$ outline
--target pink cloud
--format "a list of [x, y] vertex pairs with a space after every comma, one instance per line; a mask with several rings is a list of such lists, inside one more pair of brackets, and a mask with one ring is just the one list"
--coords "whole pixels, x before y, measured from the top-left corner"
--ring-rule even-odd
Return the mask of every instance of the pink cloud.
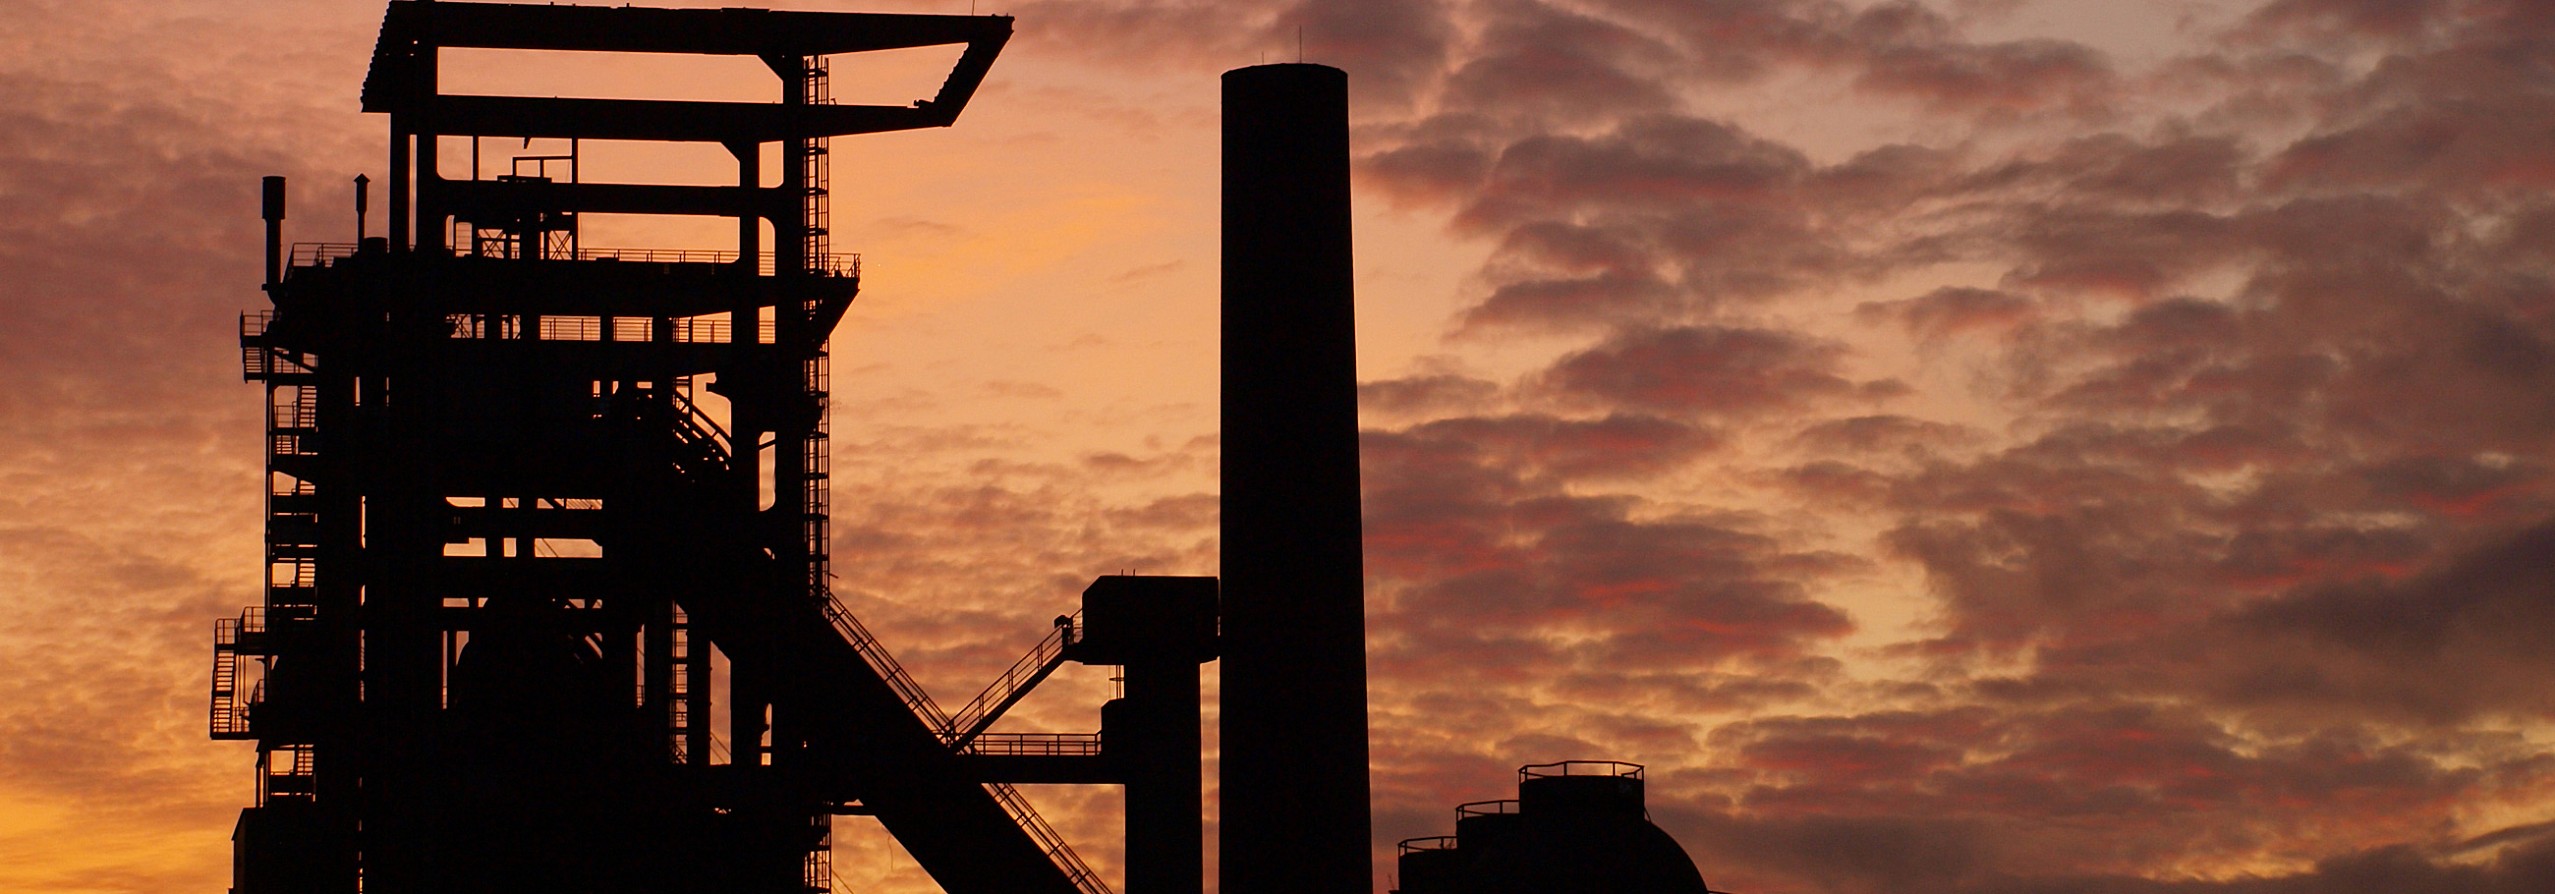
[[1594, 347], [1563, 357], [1546, 374], [1544, 386], [1576, 399], [1707, 416], [1743, 416], [1799, 409], [1853, 392], [1855, 384], [1833, 373], [1843, 348], [1779, 331], [1714, 327], [1622, 332]]

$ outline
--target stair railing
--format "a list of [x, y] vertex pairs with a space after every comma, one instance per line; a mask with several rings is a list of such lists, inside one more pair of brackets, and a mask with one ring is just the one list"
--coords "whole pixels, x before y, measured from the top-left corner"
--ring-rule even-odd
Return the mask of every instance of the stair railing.
[[1011, 785], [1004, 783], [989, 783], [984, 786], [1023, 829], [1027, 831], [1074, 886], [1084, 894], [1113, 894], [1112, 890], [1099, 876]]
[[953, 750], [964, 749], [1062, 663], [1065, 650], [1076, 639], [1081, 613], [1077, 612], [1060, 620], [1052, 632], [994, 680], [970, 702], [953, 715], [947, 742]]
[[[952, 750], [962, 749], [1060, 662], [1063, 650], [1077, 636], [1079, 613], [1054, 631], [962, 711], [970, 718], [970, 731], [962, 741], [956, 720], [939, 706], [866, 627], [832, 593], [824, 593], [818, 603], [823, 616], [876, 674], [887, 683], [909, 710]], [[1082, 894], [1114, 894], [1111, 888], [1014, 788], [1004, 783], [991, 783], [983, 786]], [[675, 392], [678, 440], [703, 449], [707, 460], [724, 467], [730, 454], [721, 446], [727, 434], [689, 400]], [[711, 743], [714, 754], [725, 745], [714, 736]]]

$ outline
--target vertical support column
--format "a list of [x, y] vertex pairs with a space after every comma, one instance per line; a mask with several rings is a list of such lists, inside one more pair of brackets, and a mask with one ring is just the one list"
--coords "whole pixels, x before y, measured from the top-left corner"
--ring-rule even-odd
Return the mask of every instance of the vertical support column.
[[[794, 316], [799, 304], [797, 294], [805, 285], [805, 220], [803, 214], [774, 218], [774, 281], [782, 287], [770, 308], [778, 353], [770, 367], [773, 405], [783, 408], [773, 421], [772, 504], [771, 549], [780, 566], [792, 572], [791, 586], [798, 585], [797, 572], [809, 563], [805, 543], [798, 535], [804, 522], [802, 496], [806, 483], [802, 454], [809, 426], [804, 388], [799, 375], [805, 349], [803, 327]], [[765, 61], [783, 82], [781, 105], [796, 109], [806, 105], [808, 67], [800, 56], [766, 57]], [[787, 196], [801, 197], [806, 189], [802, 159], [809, 140], [795, 134], [781, 143], [781, 186]]]
[[[809, 223], [803, 214], [795, 219], [775, 221], [775, 268], [778, 275], [785, 276], [807, 269], [806, 248], [807, 227]], [[811, 69], [807, 58], [792, 56], [771, 56], [763, 59], [783, 83], [782, 105], [796, 109], [809, 105]], [[794, 135], [782, 143], [782, 187], [786, 194], [796, 199], [804, 206], [808, 188], [805, 159], [812, 141], [803, 135]]]
[[712, 644], [687, 625], [683, 632], [687, 661], [681, 671], [685, 676], [685, 719], [686, 763], [695, 767], [705, 768], [711, 765], [713, 728], [713, 671], [710, 654]]
[[[740, 767], [740, 778], [751, 778], [758, 783], [765, 778], [763, 767], [766, 754], [764, 739], [769, 729], [767, 712], [771, 704], [771, 694], [766, 673], [759, 660], [740, 660], [730, 653], [729, 672], [729, 749], [732, 763]], [[739, 649], [747, 655], [758, 656], [771, 654], [768, 649]]]
[[[432, 256], [446, 255], [449, 245], [449, 223], [444, 218], [439, 194], [440, 186], [438, 133], [431, 128], [415, 129], [414, 211], [416, 220], [416, 244], [419, 250]], [[439, 53], [430, 33], [417, 49], [418, 89], [422, 95], [438, 93]]]
[[[317, 892], [344, 894], [367, 890], [361, 854], [365, 812], [363, 782], [380, 759], [370, 752], [361, 720], [368, 708], [363, 704], [364, 642], [360, 612], [364, 578], [357, 565], [363, 561], [366, 501], [357, 479], [358, 467], [343, 449], [324, 449], [311, 475], [321, 529], [311, 577], [317, 664], [304, 676], [316, 693], [310, 702], [317, 706], [312, 737], [314, 804], [319, 814], [321, 865], [312, 871], [326, 882]], [[300, 387], [316, 390], [315, 427], [325, 434], [360, 431], [372, 407], [360, 398], [379, 399], [379, 378], [368, 380], [373, 390], [361, 390], [357, 377], [331, 372]]]
[[675, 607], [672, 600], [650, 593], [645, 604], [640, 649], [642, 658], [641, 681], [644, 715], [663, 732], [667, 741], [674, 741], [681, 731], [678, 727], [674, 685], [679, 668], [672, 658], [675, 645]]
[[[758, 269], [762, 252], [760, 243], [761, 218], [755, 210], [749, 209], [740, 212], [738, 219], [739, 226], [737, 239], [739, 262], [747, 271]], [[750, 196], [760, 187], [760, 144], [748, 142], [731, 142], [724, 146], [738, 162], [738, 185]]]
[[1296, 63], [1247, 67], [1224, 73], [1223, 188], [1222, 578], [1224, 595], [1221, 768], [1221, 890], [1226, 894], [1348, 894], [1372, 889], [1349, 173], [1345, 73], [1326, 66]]
[[[417, 469], [413, 458], [436, 455], [433, 422], [424, 411], [432, 381], [417, 365], [414, 338], [402, 336], [361, 380], [367, 415], [378, 421], [360, 451], [346, 456], [364, 487], [365, 515], [361, 530], [363, 709], [362, 825], [364, 889], [369, 894], [430, 894], [438, 889], [440, 839], [451, 828], [449, 792], [443, 788], [435, 751], [443, 706], [444, 642], [437, 614], [443, 591], [439, 564], [446, 534], [441, 485], [431, 468]], [[395, 318], [386, 325], [396, 331], [409, 321]], [[498, 541], [494, 529], [488, 535], [492, 550]]]
[[391, 117], [388, 183], [388, 241], [393, 252], [405, 252], [411, 248], [411, 192], [414, 183], [411, 168], [410, 132], [405, 125], [405, 114], [393, 113]]
[[1216, 657], [1217, 580], [1211, 577], [1103, 576], [1084, 591], [1081, 635], [1067, 640], [1063, 654], [1074, 662], [1122, 665], [1124, 694], [1102, 706], [1104, 754], [1125, 785], [1125, 858], [1127, 894], [1197, 894], [1204, 889], [1200, 665]]
[[1125, 748], [1127, 775], [1125, 785], [1126, 873], [1128, 894], [1196, 894], [1203, 889], [1200, 675], [1198, 660], [1187, 654], [1167, 654], [1125, 666], [1124, 737], [1111, 727], [1112, 749]]

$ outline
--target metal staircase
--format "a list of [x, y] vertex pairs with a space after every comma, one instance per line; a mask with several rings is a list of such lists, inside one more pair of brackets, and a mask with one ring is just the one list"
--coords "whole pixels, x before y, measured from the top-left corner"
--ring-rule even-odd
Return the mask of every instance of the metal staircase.
[[[1064, 647], [1072, 642], [1076, 625], [1061, 625], [963, 710], [972, 731], [962, 740], [959, 721], [940, 707], [882, 644], [830, 591], [820, 591], [817, 605], [824, 618], [869, 671], [942, 746], [954, 751], [966, 749], [1000, 714], [1061, 663]], [[699, 482], [718, 481], [731, 469], [732, 458], [724, 431], [688, 400], [676, 394], [666, 402], [675, 441], [675, 470], [682, 479]], [[1114, 894], [1104, 880], [1011, 785], [990, 782], [981, 786], [1018, 828], [1032, 840], [1073, 887], [1084, 894]], [[1073, 737], [1089, 744], [1056, 753], [1096, 753], [1097, 738]], [[634, 406], [651, 406], [650, 401], [640, 400]]]
[[967, 750], [1001, 715], [1025, 696], [1064, 662], [1066, 650], [1078, 637], [1081, 612], [1060, 618], [1054, 630], [951, 717], [944, 738], [953, 750]]
[[268, 330], [274, 321], [274, 312], [270, 310], [242, 312], [239, 329], [242, 351], [242, 365], [244, 381], [292, 381], [306, 378], [313, 372], [305, 355], [275, 346], [268, 337]]
[[218, 740], [242, 740], [256, 737], [250, 725], [247, 709], [254, 704], [254, 689], [243, 700], [240, 686], [243, 676], [243, 666], [251, 657], [241, 650], [242, 632], [257, 619], [257, 609], [251, 607], [240, 618], [216, 620], [209, 724], [211, 738]]
[[[964, 749], [969, 743], [956, 735], [957, 722], [942, 710], [838, 601], [829, 596], [823, 605], [829, 620], [885, 680], [889, 680], [910, 707], [952, 751]], [[1113, 894], [1112, 889], [1010, 784], [988, 783], [984, 785], [1015, 823], [1030, 836], [1082, 894]], [[998, 708], [981, 713], [982, 722], [968, 738], [972, 740], [1002, 712]], [[1028, 684], [1013, 688], [1010, 697], [993, 701], [1004, 709], [1026, 693]], [[1000, 680], [986, 694], [1005, 688]], [[1043, 680], [1045, 671], [1035, 675]]]
[[272, 310], [242, 313], [239, 329], [244, 380], [267, 385], [266, 439], [268, 450], [266, 541], [266, 597], [263, 605], [247, 607], [238, 617], [216, 620], [209, 688], [208, 725], [211, 739], [260, 741], [262, 763], [282, 753], [286, 770], [264, 775], [261, 795], [280, 785], [306, 794], [312, 756], [308, 744], [273, 741], [276, 730], [259, 728], [254, 713], [265, 697], [266, 672], [293, 630], [316, 619], [316, 571], [321, 537], [314, 472], [320, 453], [318, 390], [308, 356], [276, 345], [269, 332], [276, 319]]
[[1019, 825], [1033, 837], [1077, 889], [1088, 894], [1112, 894], [1111, 889], [1095, 872], [1010, 784], [995, 783], [985, 786]]

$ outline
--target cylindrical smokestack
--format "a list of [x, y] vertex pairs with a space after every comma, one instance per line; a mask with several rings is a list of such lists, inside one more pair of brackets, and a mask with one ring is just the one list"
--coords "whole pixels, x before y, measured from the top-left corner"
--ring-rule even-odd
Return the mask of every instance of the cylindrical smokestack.
[[1220, 873], [1223, 894], [1346, 894], [1371, 890], [1370, 828], [1346, 77], [1338, 68], [1300, 63], [1244, 67], [1223, 75], [1222, 647]]
[[286, 194], [286, 178], [278, 175], [269, 175], [262, 178], [262, 201], [261, 216], [265, 224], [265, 282], [270, 287], [280, 282], [283, 271], [282, 244], [282, 223], [285, 218]]

